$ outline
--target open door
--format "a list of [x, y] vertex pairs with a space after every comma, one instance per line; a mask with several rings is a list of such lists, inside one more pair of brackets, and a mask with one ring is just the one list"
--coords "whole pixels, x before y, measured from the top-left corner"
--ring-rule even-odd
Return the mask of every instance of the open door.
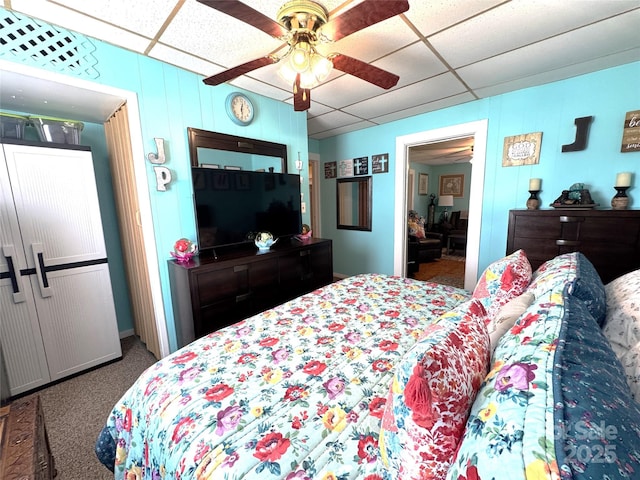
[[126, 103], [104, 123], [113, 181], [114, 196], [118, 218], [124, 258], [134, 321], [134, 331], [146, 345], [147, 349], [159, 360], [162, 356], [158, 338], [147, 262], [144, 253], [144, 244], [135, 179], [133, 156]]

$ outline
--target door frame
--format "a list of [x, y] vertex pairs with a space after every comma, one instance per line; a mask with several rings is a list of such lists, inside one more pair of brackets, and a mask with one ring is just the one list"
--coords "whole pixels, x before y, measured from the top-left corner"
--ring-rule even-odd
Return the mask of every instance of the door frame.
[[396, 138], [395, 187], [394, 220], [394, 275], [406, 276], [407, 236], [406, 220], [407, 216], [407, 183], [409, 164], [409, 148], [415, 146], [427, 143], [435, 143], [456, 138], [474, 136], [474, 149], [472, 165], [469, 207], [464, 288], [471, 291], [477, 282], [481, 228], [482, 206], [488, 124], [488, 119], [482, 120], [414, 133]]
[[[48, 91], [56, 91], [56, 87], [64, 86], [65, 90], [76, 89], [83, 94], [95, 95], [97, 104], [103, 105], [105, 98], [119, 107], [126, 102], [128, 109], [128, 117], [130, 132], [131, 145], [134, 158], [145, 158], [138, 100], [135, 92], [104, 85], [42, 69], [7, 61], [0, 60], [0, 71], [12, 72], [37, 79], [37, 85], [48, 84]], [[145, 250], [157, 332], [161, 355], [166, 357], [170, 352], [160, 277], [160, 273], [153, 222], [149, 188], [146, 170], [146, 163], [142, 161], [134, 162], [136, 189], [138, 198]], [[116, 108], [109, 115], [104, 121], [118, 109]]]

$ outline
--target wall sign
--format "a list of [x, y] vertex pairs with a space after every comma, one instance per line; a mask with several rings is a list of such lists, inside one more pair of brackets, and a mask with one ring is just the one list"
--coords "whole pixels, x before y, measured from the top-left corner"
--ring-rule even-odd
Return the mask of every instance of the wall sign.
[[383, 154], [372, 155], [372, 173], [376, 174], [377, 173], [387, 173], [389, 170], [389, 157], [388, 153]]
[[626, 113], [623, 129], [621, 152], [623, 153], [636, 151], [640, 151], [640, 110], [632, 111]]
[[337, 174], [337, 162], [333, 161], [329, 162], [324, 163], [324, 175], [325, 179], [327, 179], [336, 178]]
[[347, 160], [342, 160], [338, 162], [338, 177], [350, 177], [354, 176], [354, 159], [349, 159]]
[[535, 164], [539, 164], [539, 159], [541, 146], [542, 132], [536, 132], [527, 134], [505, 137], [504, 141], [502, 167], [513, 166], [518, 166]]
[[353, 164], [354, 174], [357, 175], [368, 175], [368, 157], [358, 157], [360, 158], [356, 158], [353, 160]]

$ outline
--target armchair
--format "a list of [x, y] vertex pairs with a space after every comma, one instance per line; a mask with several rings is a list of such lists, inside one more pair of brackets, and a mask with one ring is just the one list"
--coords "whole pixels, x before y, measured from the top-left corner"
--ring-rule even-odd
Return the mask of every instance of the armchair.
[[452, 212], [448, 222], [443, 223], [443, 232], [446, 238], [447, 254], [455, 251], [456, 245], [466, 249], [468, 218], [468, 212], [455, 211]]

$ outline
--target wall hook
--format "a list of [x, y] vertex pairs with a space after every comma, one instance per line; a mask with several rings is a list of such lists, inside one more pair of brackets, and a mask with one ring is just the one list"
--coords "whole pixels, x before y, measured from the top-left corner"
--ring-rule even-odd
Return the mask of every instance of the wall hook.
[[164, 138], [154, 138], [156, 145], [157, 154], [152, 152], [148, 153], [147, 157], [150, 162], [154, 164], [165, 164]]

